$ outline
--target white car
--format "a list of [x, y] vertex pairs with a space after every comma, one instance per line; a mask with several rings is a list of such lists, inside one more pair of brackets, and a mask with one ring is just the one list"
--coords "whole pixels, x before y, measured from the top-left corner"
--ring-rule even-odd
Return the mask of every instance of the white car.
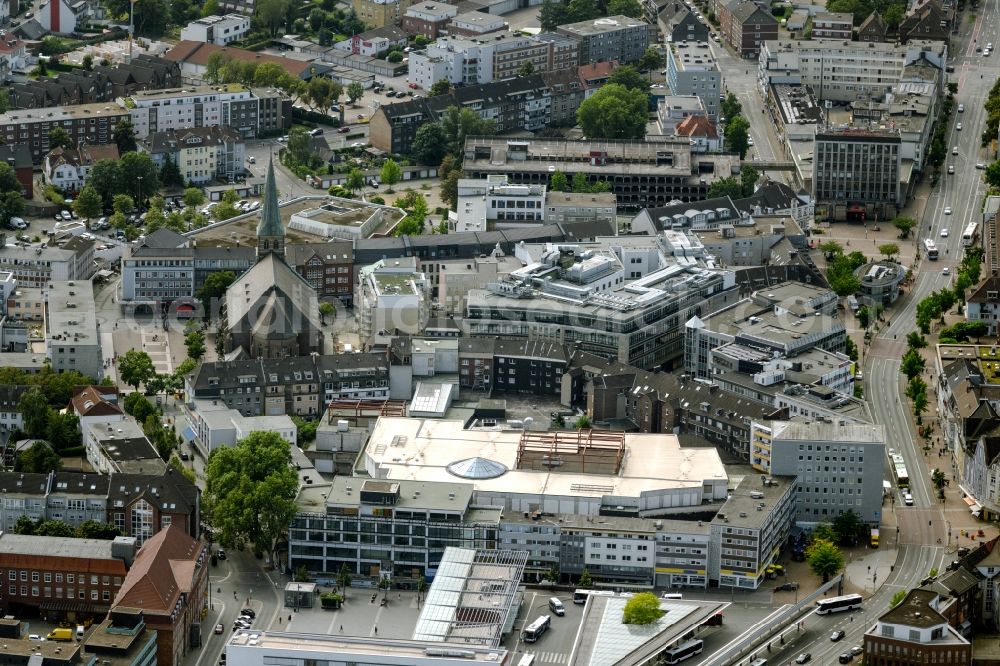
[[218, 202], [211, 202], [202, 209], [201, 212], [202, 215], [206, 215], [210, 214], [213, 209], [218, 205]]
[[748, 137], [748, 145], [750, 146], [754, 146], [754, 141], [752, 137]]
[[954, 146], [952, 150], [952, 155], [956, 155], [960, 154], [958, 152], [959, 150], [957, 146]]
[[60, 214], [61, 218], [65, 221], [70, 221], [72, 220], [72, 216], [71, 212], [67, 210], [63, 210]]
[[947, 215], [951, 215], [952, 213], [952, 208], [949, 206], [944, 208], [944, 214]]
[[961, 131], [962, 129], [962, 122], [961, 124], [960, 122], [956, 124], [956, 131]]
[[950, 275], [950, 268], [948, 267], [944, 267], [942, 271], [943, 274], [946, 275]]
[[247, 206], [247, 211], [255, 211], [260, 208], [261, 204], [259, 201], [253, 201]]
[[964, 104], [959, 104], [957, 109], [959, 113], [965, 112], [964, 111]]
[[913, 506], [913, 496], [908, 492], [906, 493], [905, 493], [903, 498], [904, 500], [904, 504], [907, 506]]
[[943, 238], [947, 238], [949, 234], [949, 229], [945, 228], [941, 230], [940, 235]]

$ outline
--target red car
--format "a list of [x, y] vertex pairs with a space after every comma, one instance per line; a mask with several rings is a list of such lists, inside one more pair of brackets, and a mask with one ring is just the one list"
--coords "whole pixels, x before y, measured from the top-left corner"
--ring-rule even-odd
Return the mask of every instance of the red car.
[[414, 83], [409, 83], [409, 88], [414, 89], [414, 90], [418, 89], [418, 85]]
[[350, 128], [346, 126], [342, 126], [344, 127], [339, 128], [338, 133], [348, 133], [350, 130]]

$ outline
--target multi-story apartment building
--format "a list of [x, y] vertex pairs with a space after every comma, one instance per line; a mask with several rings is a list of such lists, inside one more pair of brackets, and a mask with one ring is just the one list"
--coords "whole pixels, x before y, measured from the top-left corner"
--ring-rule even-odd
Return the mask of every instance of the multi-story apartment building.
[[[555, 98], [562, 99], [573, 95], [573, 90], [567, 90], [561, 94], [554, 94], [540, 74], [479, 85], [459, 87], [447, 94], [381, 106], [373, 115], [369, 124], [369, 135], [373, 146], [394, 154], [410, 153], [417, 130], [421, 125], [439, 120], [450, 106], [471, 108], [484, 119], [492, 120], [498, 132], [507, 132], [525, 129], [534, 131], [567, 118], [554, 116]], [[577, 95], [574, 107], [559, 111], [567, 115], [575, 113], [580, 100]]]
[[156, 165], [161, 168], [168, 158], [178, 167], [185, 181], [199, 185], [210, 183], [217, 179], [232, 182], [244, 172], [245, 152], [245, 142], [240, 134], [226, 126], [214, 125], [154, 132], [139, 144], [140, 150], [149, 154]]
[[458, 8], [454, 5], [438, 1], [427, 1], [412, 5], [406, 10], [402, 20], [402, 28], [407, 34], [422, 35], [426, 38], [432, 40], [437, 39], [442, 32], [447, 26], [451, 19], [458, 15]]
[[906, 198], [901, 182], [901, 138], [898, 130], [842, 129], [829, 128], [816, 133], [814, 145], [813, 176], [813, 198], [815, 202], [817, 219], [893, 219], [905, 203]]
[[711, 521], [712, 547], [710, 551], [709, 570], [718, 573], [716, 579], [720, 588], [757, 589], [767, 578], [766, 567], [776, 561], [782, 547], [786, 544], [793, 522], [795, 499], [795, 483], [792, 477], [760, 477], [752, 475], [744, 478]]
[[286, 260], [315, 290], [319, 297], [334, 297], [349, 307], [353, 304], [354, 294], [353, 250], [351, 241], [337, 241], [327, 243], [295, 244], [286, 247]]
[[250, 31], [251, 23], [250, 17], [239, 14], [228, 14], [223, 16], [213, 15], [200, 18], [190, 22], [181, 30], [180, 39], [214, 44], [224, 46], [231, 42], [239, 40]]
[[261, 89], [251, 89], [239, 84], [229, 84], [220, 86], [200, 86], [188, 89], [155, 91], [137, 93], [124, 100], [138, 139], [144, 139], [157, 132], [221, 125], [235, 131], [242, 137], [256, 137], [259, 133], [287, 129], [291, 124], [291, 100], [285, 100], [278, 92]]
[[12, 272], [19, 285], [26, 287], [46, 287], [50, 281], [89, 280], [95, 272], [94, 257], [95, 242], [81, 237], [72, 237], [55, 247], [35, 248], [6, 244], [6, 235], [0, 232], [0, 270]]
[[692, 263], [655, 262], [651, 268], [630, 279], [633, 258], [629, 256], [627, 265], [614, 252], [600, 252], [569, 245], [540, 247], [541, 253], [519, 255], [527, 264], [525, 268], [510, 274], [503, 280], [469, 292], [466, 319], [471, 336], [496, 336], [509, 339], [534, 338], [546, 339], [642, 368], [656, 367], [682, 356], [684, 344], [684, 323], [695, 312], [716, 309], [736, 298], [734, 277], [730, 272], [711, 270]]
[[1000, 319], [1000, 276], [989, 276], [981, 283], [968, 298], [966, 306], [966, 317], [969, 322], [981, 322], [987, 325], [988, 335], [993, 336], [997, 334], [998, 326]]
[[51, 280], [48, 285], [44, 324], [45, 324], [46, 355], [51, 359], [52, 368], [58, 372], [75, 370], [98, 381], [103, 378], [104, 360], [101, 344], [101, 331], [97, 316], [92, 282], [88, 280], [70, 281]]
[[941, 600], [937, 592], [921, 588], [909, 591], [904, 599], [879, 617], [872, 628], [864, 634], [864, 662], [873, 666], [914, 666], [931, 663], [947, 666], [966, 666], [973, 663], [972, 644], [955, 629], [939, 611]]
[[937, 88], [943, 91], [947, 51], [945, 42], [913, 41], [905, 45], [877, 42], [832, 42], [828, 40], [812, 40], [796, 41], [766, 41], [761, 47], [758, 83], [764, 92], [771, 83], [804, 84], [812, 89], [820, 100], [868, 102], [883, 99], [899, 82], [907, 65], [923, 60], [935, 67], [938, 75]]
[[186, 380], [187, 395], [192, 399], [216, 400], [246, 416], [289, 414], [317, 417], [331, 401], [343, 399], [377, 399], [389, 397], [389, 364], [384, 355], [369, 353], [346, 354], [204, 363]]
[[531, 70], [537, 73], [575, 68], [580, 62], [576, 44], [566, 40], [542, 40], [508, 32], [504, 32], [476, 38], [468, 37], [442, 37], [422, 50], [410, 52], [408, 80], [423, 88], [429, 90], [438, 80], [446, 80], [453, 84], [467, 86], [505, 80], [519, 76], [523, 72], [522, 68], [530, 64]]
[[725, 40], [744, 58], [756, 58], [760, 51], [761, 45], [767, 40], [778, 39], [778, 21], [770, 12], [751, 0], [723, 0], [719, 5], [720, 30]]
[[496, 174], [506, 174], [512, 181], [527, 184], [540, 183], [549, 184], [553, 173], [560, 170], [571, 179], [577, 173], [582, 173], [590, 183], [607, 182], [617, 199], [619, 210], [629, 211], [664, 205], [674, 200], [697, 201], [706, 198], [709, 187], [715, 180], [727, 177], [739, 169], [739, 158], [733, 155], [694, 153], [687, 139], [657, 142], [613, 140], [595, 142], [552, 139], [531, 139], [527, 140], [491, 137], [471, 137], [466, 140], [464, 170], [467, 177], [482, 178]]
[[0, 509], [0, 523], [4, 532], [12, 532], [18, 519], [25, 515], [33, 521], [42, 519], [61, 520], [75, 528], [89, 520], [115, 525], [124, 535], [135, 538], [140, 544], [163, 527], [172, 524], [180, 527], [189, 534], [200, 534], [200, 490], [182, 475], [168, 468], [163, 474], [116, 474], [104, 475], [73, 472], [54, 472], [43, 474], [0, 472], [0, 489], [6, 500]]
[[819, 12], [813, 18], [813, 22], [811, 35], [812, 39], [833, 39], [851, 41], [853, 31], [853, 15], [849, 13]]
[[633, 19], [626, 16], [617, 15], [558, 26], [555, 32], [571, 37], [579, 43], [579, 63], [591, 63], [603, 61], [616, 61], [622, 64], [637, 62], [657, 37], [657, 28], [640, 19]]
[[378, 28], [389, 25], [399, 25], [404, 13], [411, 4], [411, 0], [352, 0], [352, 6], [355, 13], [364, 24], [372, 28]]
[[884, 426], [794, 421], [752, 423], [751, 464], [765, 473], [796, 478], [795, 520], [800, 526], [832, 521], [847, 511], [853, 511], [862, 522], [875, 526], [879, 525], [882, 510], [885, 445]]
[[553, 223], [560, 223], [602, 220], [614, 221], [617, 211], [617, 200], [614, 194], [609, 192], [597, 193], [592, 194], [548, 191], [546, 195], [544, 213], [546, 222]]
[[355, 299], [360, 332], [363, 340], [381, 331], [395, 331], [412, 335], [421, 333], [426, 325], [430, 315], [429, 282], [425, 274], [418, 269], [418, 260], [379, 262], [361, 269], [359, 273]]
[[114, 142], [114, 129], [119, 121], [130, 116], [127, 110], [115, 104], [86, 104], [74, 106], [15, 110], [0, 114], [0, 137], [7, 145], [26, 145], [30, 147], [33, 164], [39, 167], [51, 148], [49, 141], [49, 131], [57, 126], [66, 130], [74, 144], [104, 145]]
[[657, 19], [665, 34], [668, 42], [693, 41], [707, 41], [709, 37], [709, 31], [706, 24], [696, 18], [696, 13], [680, 0], [657, 3], [658, 14]]
[[722, 79], [720, 70], [706, 42], [673, 42], [668, 45], [666, 83], [672, 96], [696, 96], [699, 100], [706, 116], [713, 121], [718, 119]]
[[140, 243], [127, 247], [122, 259], [122, 277], [121, 296], [122, 302], [138, 306], [152, 307], [177, 300], [192, 299], [201, 288], [209, 275], [216, 272], [229, 271], [239, 276], [253, 265], [256, 251], [251, 247], [228, 247], [224, 248], [196, 246], [187, 238], [169, 230], [161, 229], [151, 234]]
[[113, 540], [84, 539], [27, 535], [2, 532], [0, 536], [0, 567], [6, 573], [4, 583], [0, 588], [0, 608], [6, 614], [21, 616], [46, 611], [50, 617], [64, 617], [71, 614], [82, 617], [103, 615], [108, 612], [135, 556], [136, 541], [132, 538], [120, 537]]
[[562, 376], [567, 367], [568, 358], [565, 348], [558, 344], [534, 340], [507, 340], [473, 339], [461, 342], [458, 353], [460, 386], [480, 390], [490, 390], [497, 392], [559, 395], [561, 391]]

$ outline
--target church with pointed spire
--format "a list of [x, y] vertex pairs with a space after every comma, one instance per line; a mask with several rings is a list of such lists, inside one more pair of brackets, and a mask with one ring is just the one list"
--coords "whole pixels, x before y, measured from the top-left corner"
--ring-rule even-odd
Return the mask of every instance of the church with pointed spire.
[[278, 199], [272, 158], [268, 166], [257, 234], [256, 262], [227, 289], [224, 321], [225, 359], [230, 360], [241, 358], [279, 358], [301, 356], [323, 352], [323, 335], [320, 324], [317, 294], [312, 286], [286, 263], [285, 248], [286, 237]]

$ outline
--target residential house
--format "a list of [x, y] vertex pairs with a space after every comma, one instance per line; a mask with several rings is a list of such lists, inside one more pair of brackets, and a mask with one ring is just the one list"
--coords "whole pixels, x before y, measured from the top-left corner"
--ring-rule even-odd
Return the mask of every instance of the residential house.
[[180, 39], [201, 42], [223, 46], [243, 38], [250, 30], [251, 20], [248, 15], [236, 14], [228, 14], [223, 16], [213, 15], [203, 17], [190, 22], [181, 30]]
[[692, 152], [707, 152], [720, 150], [722, 143], [714, 123], [704, 116], [700, 115], [690, 115], [676, 125], [675, 136], [687, 138], [692, 146]]
[[17, 37], [14, 33], [8, 33], [0, 36], [0, 83], [9, 83], [12, 72], [26, 72], [30, 58], [26, 42]]
[[719, 18], [724, 38], [742, 58], [757, 58], [762, 44], [768, 40], [778, 39], [778, 21], [772, 14], [751, 0], [731, 0], [727, 3], [723, 1], [719, 6], [724, 8]]
[[897, 30], [899, 42], [905, 44], [912, 40], [934, 40], [947, 42], [950, 35], [950, 23], [947, 15], [938, 0], [927, 0], [921, 4], [914, 6], [906, 15], [900, 23]]
[[988, 328], [987, 336], [996, 336], [998, 329], [997, 323], [1000, 318], [1000, 277], [991, 275], [978, 285], [967, 300], [966, 315], [967, 320], [971, 322], [984, 322]]
[[400, 24], [405, 10], [411, 5], [411, 0], [352, 0], [352, 8], [359, 19], [366, 25], [375, 28]]
[[708, 27], [703, 22], [698, 20], [692, 10], [680, 0], [671, 0], [663, 5], [659, 13], [658, 22], [662, 31], [666, 36], [668, 42], [692, 41], [707, 42], [709, 37]]
[[972, 645], [959, 631], [950, 625], [945, 617], [939, 612], [940, 598], [936, 592], [924, 589], [916, 589], [908, 592], [902, 601], [881, 615], [872, 627], [864, 635], [864, 653], [865, 663], [874, 666], [914, 666], [931, 663], [947, 666], [967, 666], [972, 663]]
[[598, 62], [581, 64], [578, 69], [578, 76], [584, 91], [585, 98], [589, 97], [609, 81], [614, 69], [618, 67], [619, 63], [616, 59], [612, 61]]
[[[23, 428], [23, 416], [20, 411], [19, 404], [21, 398], [31, 387], [26, 385], [4, 384], [0, 386], [0, 431], [11, 431]], [[5, 460], [3, 464], [8, 464]], [[11, 466], [14, 461], [10, 461]]]
[[128, 110], [116, 105], [98, 104], [83, 104], [83, 105], [14, 110], [0, 114], [0, 139], [7, 145], [21, 144], [30, 145], [33, 165], [41, 167], [50, 149], [48, 135], [50, 128], [58, 126], [67, 131], [74, 144], [101, 145], [114, 144], [114, 129], [120, 119], [129, 117]]
[[219, 180], [232, 182], [244, 172], [245, 156], [245, 141], [237, 131], [227, 126], [213, 125], [206, 127], [194, 127], [183, 129], [174, 129], [152, 133], [139, 143], [140, 151], [148, 153], [157, 167], [161, 168], [168, 159], [176, 165], [185, 181], [199, 186]]
[[21, 186], [21, 195], [30, 200], [33, 195], [33, 177], [32, 154], [27, 144], [16, 144], [14, 145], [0, 145], [0, 162], [5, 163], [12, 167]]
[[861, 24], [858, 29], [858, 39], [862, 42], [885, 42], [887, 36], [888, 28], [884, 20], [876, 10], [866, 18]]
[[83, 25], [89, 21], [91, 12], [91, 5], [85, 0], [43, 0], [37, 12], [37, 19], [41, 26], [48, 32], [59, 35], [67, 35], [77, 32], [77, 27]]
[[811, 39], [831, 39], [851, 41], [853, 36], [853, 17], [852, 13], [834, 12], [818, 12], [813, 16]]
[[657, 39], [657, 28], [640, 19], [635, 19], [621, 15], [616, 15], [557, 26], [556, 32], [571, 37], [579, 43], [579, 63], [590, 63], [613, 60], [625, 64], [633, 63], [641, 59], [647, 48]]
[[108, 423], [122, 421], [126, 418], [124, 412], [119, 403], [118, 388], [96, 385], [76, 387], [70, 402], [68, 408], [79, 420], [82, 431], [94, 423], [101, 422]]
[[64, 192], [79, 192], [87, 183], [91, 169], [98, 162], [102, 160], [118, 161], [119, 153], [117, 146], [113, 143], [101, 145], [80, 144], [78, 148], [55, 148], [46, 155], [42, 170], [47, 183], [51, 184]]
[[439, 1], [427, 1], [412, 5], [406, 10], [402, 20], [402, 28], [409, 35], [421, 35], [428, 39], [433, 40], [437, 39], [445, 29], [449, 21], [458, 14], [458, 8], [454, 5]]
[[374, 57], [395, 47], [404, 48], [408, 42], [408, 36], [405, 31], [393, 25], [385, 25], [364, 32], [337, 43], [335, 47], [339, 49], [363, 56]]
[[140, 548], [111, 605], [112, 612], [122, 608], [141, 608], [147, 627], [156, 632], [157, 664], [177, 664], [201, 642], [193, 639], [201, 636], [202, 613], [207, 604], [209, 579], [209, 545], [193, 538], [176, 525], [167, 525]]

